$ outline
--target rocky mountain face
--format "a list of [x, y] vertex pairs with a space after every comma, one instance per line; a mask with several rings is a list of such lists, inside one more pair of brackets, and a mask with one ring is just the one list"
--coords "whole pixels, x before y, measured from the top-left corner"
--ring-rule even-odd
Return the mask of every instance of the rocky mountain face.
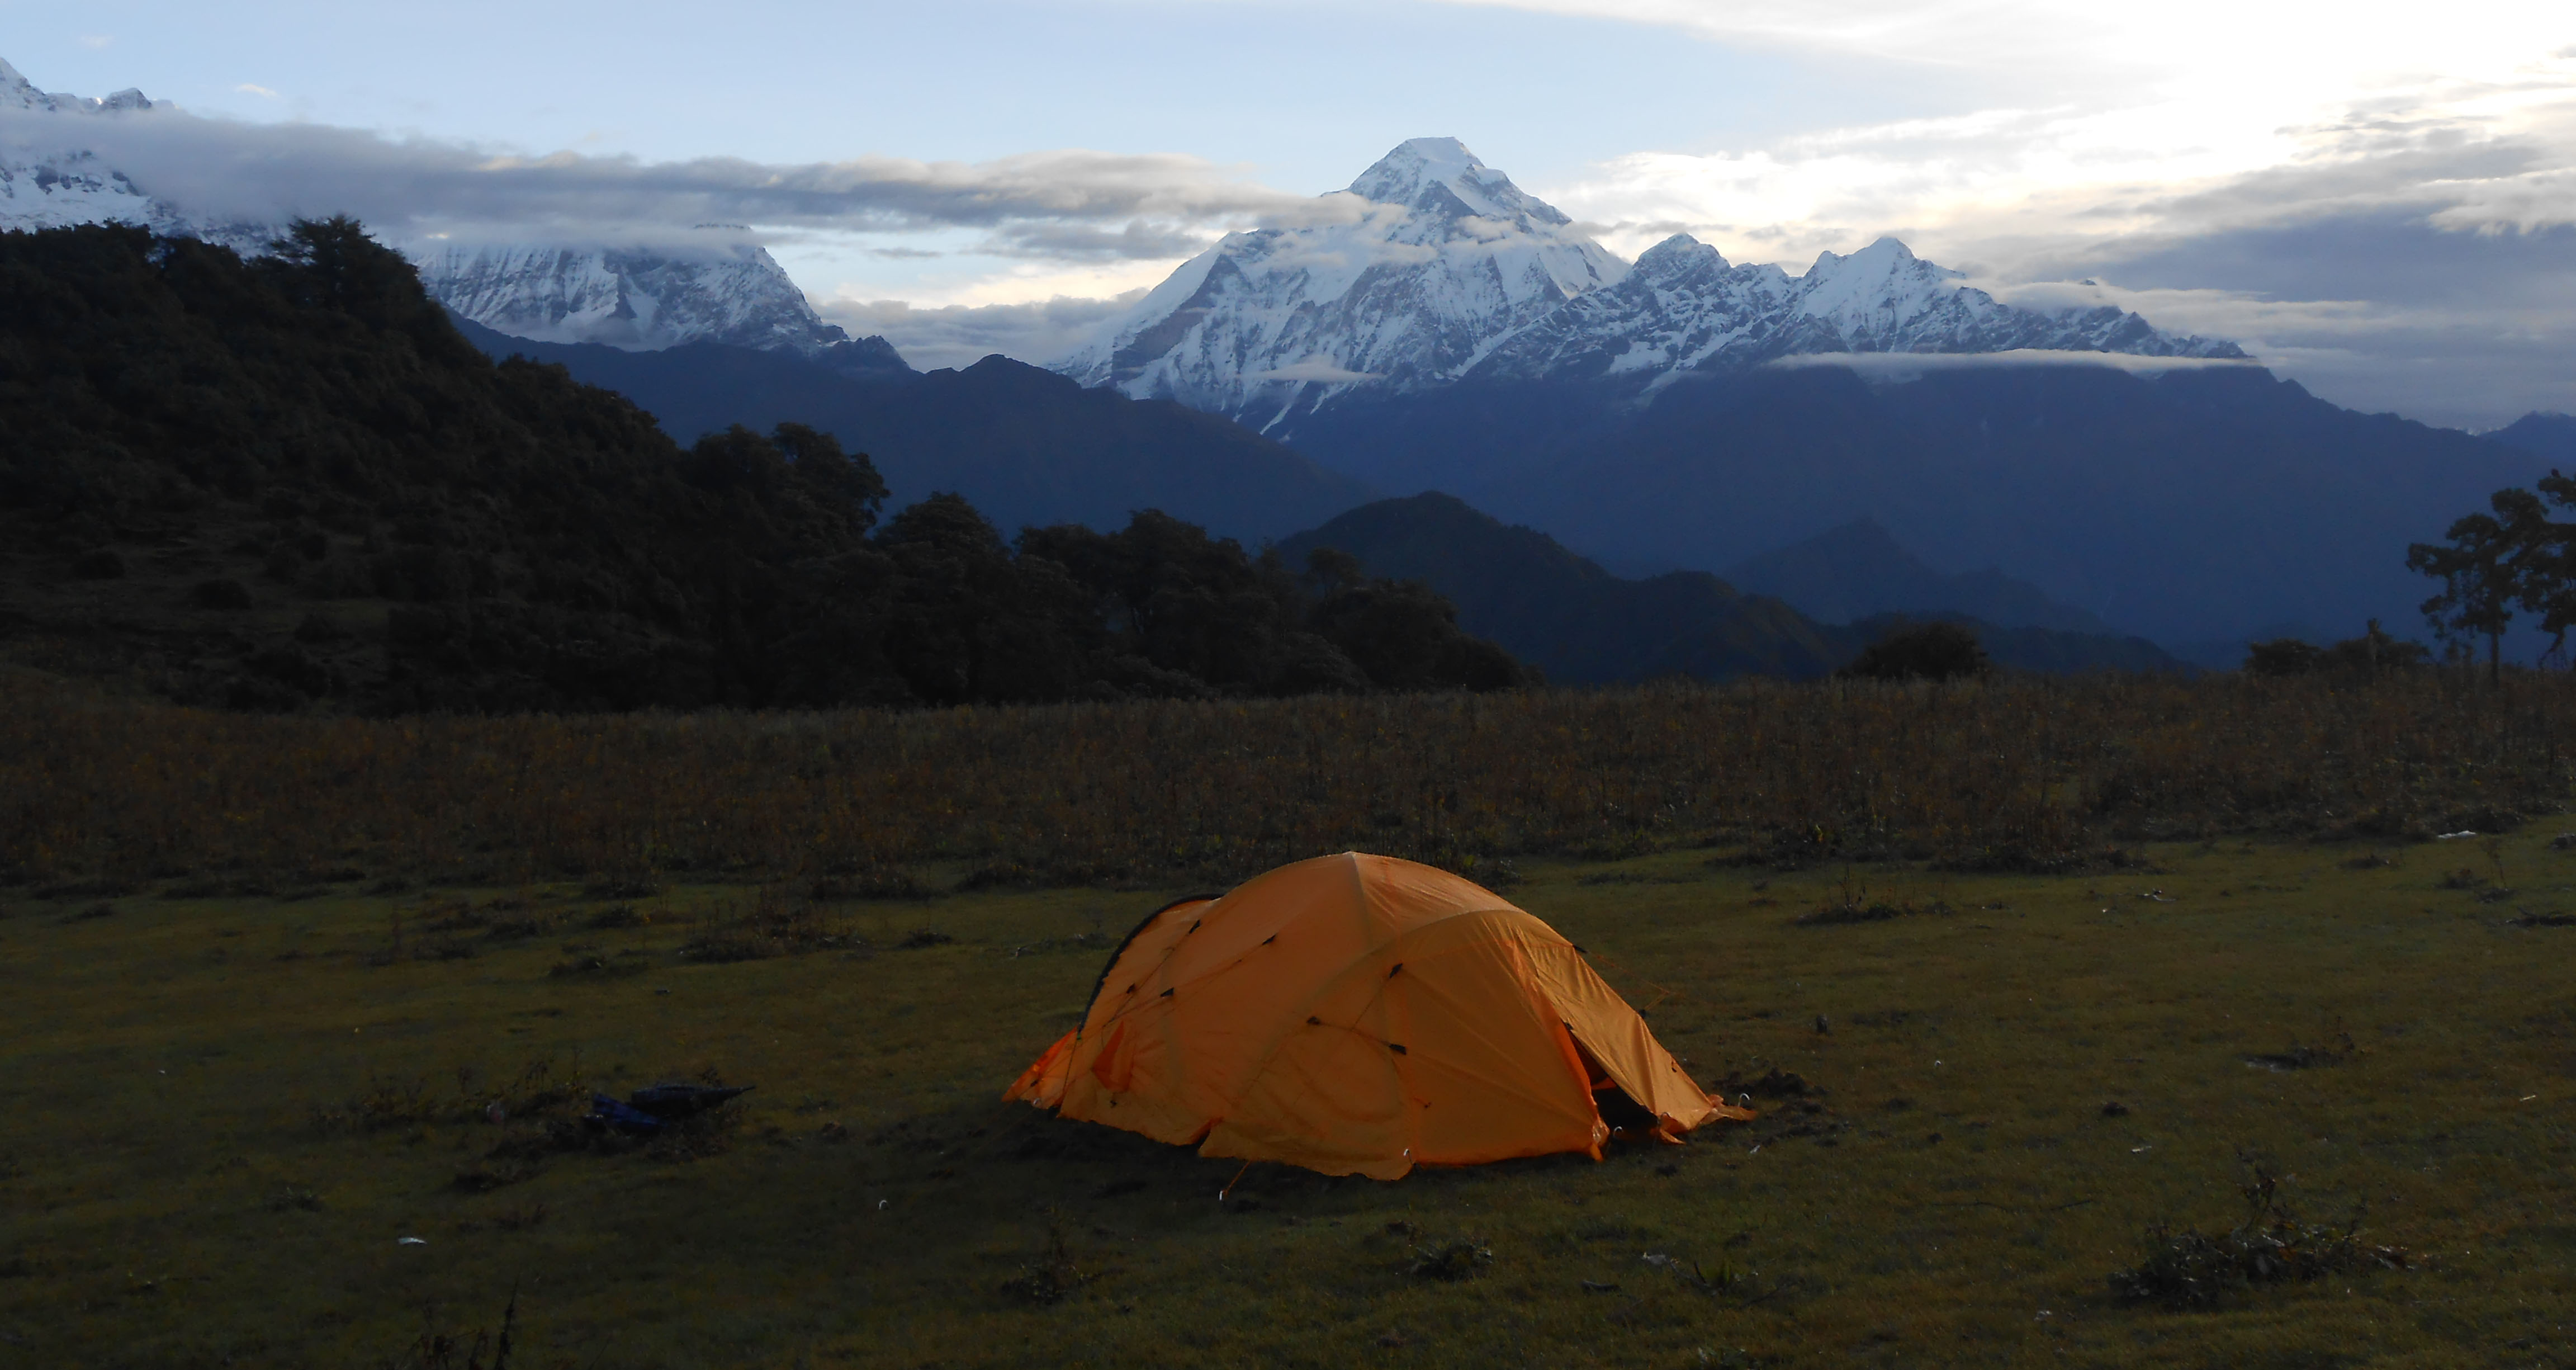
[[[595, 342], [632, 350], [653, 350], [698, 341], [787, 352], [853, 372], [902, 365], [882, 339], [857, 340], [822, 320], [783, 269], [740, 227], [708, 226], [649, 246], [518, 242], [469, 246], [445, 241], [394, 242], [417, 263], [431, 295], [460, 315], [510, 335], [548, 342]], [[187, 116], [130, 89], [99, 99], [42, 92], [4, 61], [0, 63], [0, 188], [0, 228], [25, 230], [109, 222], [137, 224], [164, 236], [196, 237], [254, 255], [280, 234], [281, 224], [213, 219], [156, 195], [86, 147], [90, 119]]]
[[1519, 189], [1453, 139], [1415, 139], [1399, 146], [1342, 192], [1320, 198], [1317, 225], [1233, 235], [1191, 261], [1056, 369], [1083, 382], [1226, 414], [1282, 440], [1310, 439], [1336, 427], [1316, 417], [1338, 408], [1371, 408], [1459, 383], [1579, 385], [1634, 399], [1679, 379], [1731, 376], [1785, 356], [1843, 352], [1983, 353], [2030, 349], [2220, 358], [2243, 357], [2234, 343], [2166, 334], [2135, 314], [2104, 307], [2054, 313], [2005, 304], [1888, 238], [1847, 256], [1825, 253], [1799, 277], [1773, 265], [1735, 265], [1686, 234], [1666, 239], [1628, 267], [1576, 229], [1563, 213]]
[[414, 252], [426, 288], [455, 313], [502, 333], [542, 342], [598, 343], [630, 350], [656, 350], [700, 341], [825, 358], [855, 342], [842, 330], [821, 320], [805, 296], [770, 255], [741, 229], [698, 229], [699, 241], [634, 248], [524, 244], [444, 247]]

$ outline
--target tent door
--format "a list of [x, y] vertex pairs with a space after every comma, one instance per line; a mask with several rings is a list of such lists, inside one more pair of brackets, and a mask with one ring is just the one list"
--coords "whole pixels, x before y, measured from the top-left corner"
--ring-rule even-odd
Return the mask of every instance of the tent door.
[[1612, 1079], [1599, 1060], [1568, 1027], [1568, 1031], [1588, 1075], [1588, 1085], [1598, 1114], [1615, 1136], [1631, 1139], [1642, 1139], [1655, 1132], [1659, 1124], [1657, 1116], [1640, 1104]]

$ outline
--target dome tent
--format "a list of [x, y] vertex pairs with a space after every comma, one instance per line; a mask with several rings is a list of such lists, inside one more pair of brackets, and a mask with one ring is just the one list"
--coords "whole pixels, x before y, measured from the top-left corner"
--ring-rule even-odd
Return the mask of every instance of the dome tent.
[[1705, 1095], [1568, 940], [1536, 918], [1466, 879], [1403, 860], [1345, 852], [1277, 868], [1220, 897], [1183, 900], [1150, 916], [1110, 958], [1082, 1024], [1048, 1049], [1004, 1094], [1072, 1118], [1108, 1124], [1218, 1157], [1285, 1162], [1328, 1173], [1398, 1179], [1417, 1164], [1470, 1164], [1574, 1150], [1598, 1158], [1615, 1125], [1673, 1140], [1714, 1117], [1752, 1117]]

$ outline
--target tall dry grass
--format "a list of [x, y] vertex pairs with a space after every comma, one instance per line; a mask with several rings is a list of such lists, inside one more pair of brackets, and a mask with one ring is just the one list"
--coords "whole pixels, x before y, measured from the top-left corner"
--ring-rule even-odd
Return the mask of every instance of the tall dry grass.
[[1748, 842], [1782, 855], [1875, 852], [1977, 865], [2049, 864], [2106, 841], [2252, 831], [2345, 832], [2397, 837], [2557, 808], [2570, 789], [2559, 738], [2576, 735], [2576, 681], [2526, 673], [2493, 685], [2451, 672], [2364, 683], [2240, 678], [2010, 678], [1973, 686], [1748, 683], [1588, 692], [757, 715], [357, 719], [256, 717], [96, 699], [11, 681], [0, 722], [0, 865], [18, 878], [144, 878], [213, 871], [284, 873], [328, 862], [503, 879], [627, 871], [861, 872], [961, 861], [990, 881], [1221, 879], [1318, 852], [1358, 847], [1464, 866], [1523, 853], [1617, 854], [1681, 843]]

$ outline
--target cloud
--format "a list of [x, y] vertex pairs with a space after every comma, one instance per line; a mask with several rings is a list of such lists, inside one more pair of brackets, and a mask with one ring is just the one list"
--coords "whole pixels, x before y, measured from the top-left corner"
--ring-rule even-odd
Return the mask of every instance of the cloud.
[[0, 116], [0, 145], [79, 145], [125, 172], [145, 192], [195, 217], [275, 221], [293, 215], [352, 214], [397, 237], [427, 234], [570, 237], [612, 230], [632, 232], [716, 222], [857, 233], [900, 233], [961, 227], [990, 230], [1004, 247], [1092, 256], [1171, 255], [1223, 228], [1308, 223], [1353, 211], [1257, 184], [1199, 158], [1173, 154], [1122, 154], [1073, 149], [1033, 152], [973, 164], [872, 156], [823, 163], [771, 164], [724, 156], [665, 162], [564, 152], [532, 157], [450, 141], [301, 123], [249, 123], [157, 108], [116, 118], [73, 122], [39, 114]]
[[2067, 350], [2017, 349], [1992, 353], [1828, 353], [1800, 354], [1772, 359], [1764, 365], [1778, 369], [1837, 367], [1853, 370], [1868, 378], [1909, 379], [1928, 372], [2052, 366], [2089, 366], [2151, 376], [2171, 371], [2260, 366], [2259, 360], [2139, 356], [2130, 354]]
[[1059, 297], [1041, 302], [924, 308], [900, 301], [818, 300], [818, 313], [858, 336], [883, 335], [914, 365], [921, 370], [966, 366], [996, 353], [1024, 360], [1045, 360], [1071, 353], [1108, 320], [1118, 316], [1146, 292], [1132, 290], [1108, 299]]
[[997, 256], [1031, 257], [1049, 260], [1170, 260], [1194, 255], [1212, 241], [1210, 235], [1182, 226], [1131, 221], [1113, 230], [1089, 224], [1058, 221], [1037, 221], [1010, 225], [992, 235], [982, 250]]
[[1332, 384], [1362, 383], [1383, 378], [1379, 373], [1360, 372], [1343, 367], [1327, 358], [1311, 357], [1288, 365], [1250, 374], [1247, 379], [1260, 381], [1310, 382]]
[[241, 83], [232, 88], [235, 92], [249, 94], [273, 100], [282, 98], [278, 91], [252, 83]]
[[1685, 230], [1735, 259], [1803, 264], [1889, 233], [2003, 297], [2033, 304], [2090, 293], [2171, 329], [2230, 338], [2334, 402], [2468, 426], [2499, 424], [2524, 408], [2576, 406], [2576, 377], [2562, 364], [2576, 337], [2576, 46], [2576, 10], [2482, 7], [2440, 26], [2366, 18], [2316, 25], [2303, 7], [2227, 6], [2196, 0], [2153, 11], [2008, 0], [1963, 4], [1853, 0], [1825, 20], [1772, 0], [1722, 6], [1648, 0], [1532, 0], [1519, 6], [1670, 26], [1721, 41], [1859, 53], [1949, 72], [1990, 103], [1956, 113], [1805, 131], [1729, 148], [1631, 152], [1539, 190], [1626, 255]]
[[115, 36], [102, 34], [80, 35], [75, 41], [82, 47], [93, 50], [103, 50], [113, 45], [116, 41]]
[[2008, 301], [2043, 307], [2095, 302], [2134, 310], [2165, 327], [2238, 340], [2255, 356], [2335, 403], [2474, 429], [2496, 426], [2529, 409], [2576, 409], [2576, 376], [2564, 359], [2576, 353], [2576, 226], [2483, 232], [2444, 229], [2417, 206], [2377, 205], [2245, 225], [2209, 227], [2029, 250], [2018, 258], [2022, 269], [2096, 284], [2017, 285], [1976, 280]]

